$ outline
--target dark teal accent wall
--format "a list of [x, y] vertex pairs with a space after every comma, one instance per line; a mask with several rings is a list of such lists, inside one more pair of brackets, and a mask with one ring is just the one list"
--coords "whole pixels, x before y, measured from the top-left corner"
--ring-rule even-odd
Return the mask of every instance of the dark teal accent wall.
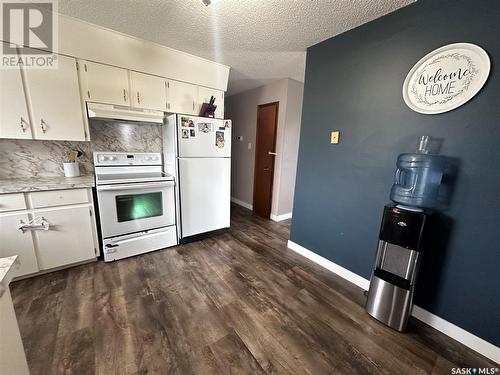
[[[437, 219], [434, 245], [425, 256], [415, 302], [423, 308], [496, 345], [500, 345], [500, 326], [498, 322], [500, 306], [500, 84], [497, 67], [500, 56], [500, 0], [424, 0], [309, 48], [307, 52], [305, 87], [298, 168], [291, 235], [291, 240], [368, 279], [374, 259], [383, 205], [388, 203], [397, 154], [415, 151], [420, 134], [444, 139], [442, 153], [457, 160], [459, 167], [451, 206]], [[420, 58], [437, 47], [456, 42], [476, 43], [487, 51], [493, 64], [488, 82], [477, 96], [458, 109], [440, 115], [422, 115], [409, 109], [402, 99], [402, 86], [407, 73]], [[340, 145], [329, 144], [329, 132], [340, 129]]]

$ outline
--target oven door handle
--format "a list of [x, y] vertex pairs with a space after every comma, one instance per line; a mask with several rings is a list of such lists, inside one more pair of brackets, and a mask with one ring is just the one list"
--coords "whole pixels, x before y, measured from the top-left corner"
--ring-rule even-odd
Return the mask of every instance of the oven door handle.
[[100, 186], [97, 186], [97, 191], [108, 191], [127, 190], [147, 188], [165, 187], [174, 186], [176, 182], [172, 181], [167, 181], [163, 182], [140, 183], [128, 184], [120, 184]]

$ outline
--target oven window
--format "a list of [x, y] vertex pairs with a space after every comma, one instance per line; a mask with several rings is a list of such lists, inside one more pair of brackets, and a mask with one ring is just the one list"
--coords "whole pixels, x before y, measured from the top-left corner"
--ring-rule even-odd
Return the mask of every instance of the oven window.
[[162, 194], [161, 192], [156, 192], [152, 193], [148, 193], [127, 195], [119, 195], [115, 197], [118, 221], [121, 222], [163, 215]]

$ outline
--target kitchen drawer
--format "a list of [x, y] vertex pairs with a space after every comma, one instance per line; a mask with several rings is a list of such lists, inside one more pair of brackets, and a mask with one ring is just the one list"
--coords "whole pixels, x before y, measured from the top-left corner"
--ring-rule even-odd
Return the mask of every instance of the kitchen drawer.
[[112, 261], [140, 254], [176, 245], [178, 244], [177, 237], [176, 226], [174, 225], [168, 227], [146, 231], [148, 233], [139, 233], [110, 238], [103, 240], [104, 246], [104, 258], [106, 262]]
[[26, 204], [25, 199], [23, 193], [13, 193], [9, 194], [0, 194], [0, 212], [2, 212], [26, 209]]
[[58, 190], [52, 191], [34, 192], [30, 194], [30, 199], [32, 208], [52, 207], [56, 206], [77, 204], [89, 202], [89, 195], [87, 189], [83, 188], [84, 189], [80, 189]]

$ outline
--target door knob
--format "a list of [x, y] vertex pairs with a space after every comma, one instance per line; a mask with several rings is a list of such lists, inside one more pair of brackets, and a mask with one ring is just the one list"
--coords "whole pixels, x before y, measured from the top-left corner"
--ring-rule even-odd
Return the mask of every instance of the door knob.
[[270, 155], [277, 156], [277, 154], [278, 153], [274, 152], [269, 151], [268, 154]]
[[265, 170], [263, 171], [268, 171], [271, 169], [267, 167], [263, 169]]

